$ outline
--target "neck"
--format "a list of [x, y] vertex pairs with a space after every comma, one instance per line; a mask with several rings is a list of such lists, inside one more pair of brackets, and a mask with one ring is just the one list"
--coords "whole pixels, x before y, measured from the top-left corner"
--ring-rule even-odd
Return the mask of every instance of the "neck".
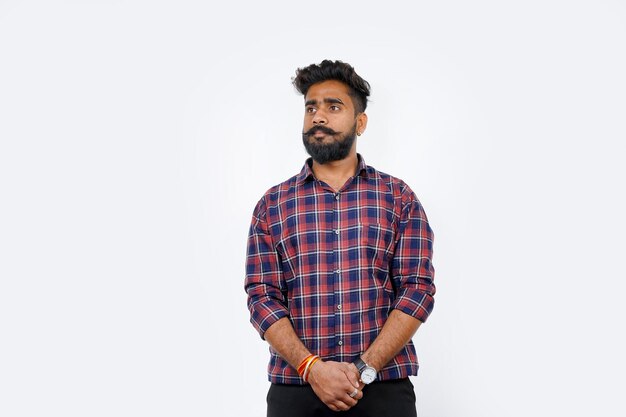
[[349, 178], [355, 175], [358, 165], [358, 157], [354, 148], [345, 159], [329, 162], [322, 165], [313, 160], [312, 167], [312, 171], [317, 179], [325, 182], [337, 191], [342, 187]]

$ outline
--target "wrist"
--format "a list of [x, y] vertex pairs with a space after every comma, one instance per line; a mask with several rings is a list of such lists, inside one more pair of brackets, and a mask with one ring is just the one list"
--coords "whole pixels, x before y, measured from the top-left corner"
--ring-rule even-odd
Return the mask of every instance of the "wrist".
[[300, 375], [305, 382], [308, 382], [308, 378], [311, 370], [315, 363], [322, 359], [317, 355], [311, 354], [302, 360], [297, 369], [298, 374]]
[[371, 383], [376, 379], [377, 375], [377, 371], [374, 367], [367, 363], [363, 357], [358, 357], [353, 363], [356, 367], [359, 373], [361, 382], [367, 385]]
[[310, 364], [308, 372], [306, 375], [306, 379], [302, 378], [305, 382], [313, 385], [319, 376], [320, 369], [321, 369], [324, 362], [321, 358], [319, 358]]

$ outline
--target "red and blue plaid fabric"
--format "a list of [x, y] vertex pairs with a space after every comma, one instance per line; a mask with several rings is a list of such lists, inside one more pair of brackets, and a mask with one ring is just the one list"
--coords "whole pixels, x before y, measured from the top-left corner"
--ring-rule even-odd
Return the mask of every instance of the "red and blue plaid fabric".
[[[338, 192], [314, 177], [308, 160], [299, 174], [267, 191], [254, 209], [248, 240], [245, 284], [252, 323], [262, 337], [267, 329], [281, 317], [289, 317], [297, 334], [310, 351], [325, 360], [352, 362], [366, 350], [379, 333], [391, 310], [397, 309], [422, 321], [426, 320], [433, 308], [435, 291], [432, 258], [433, 234], [422, 206], [410, 188], [402, 181], [367, 166], [359, 154], [359, 170]], [[418, 374], [418, 363], [414, 345], [411, 341], [377, 374], [380, 380], [396, 379]], [[304, 384], [296, 371], [270, 347], [269, 380], [274, 383], [291, 384]]]

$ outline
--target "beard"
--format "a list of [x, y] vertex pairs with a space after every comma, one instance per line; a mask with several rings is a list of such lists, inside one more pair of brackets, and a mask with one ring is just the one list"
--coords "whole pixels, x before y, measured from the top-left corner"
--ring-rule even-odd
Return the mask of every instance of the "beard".
[[[351, 131], [343, 135], [326, 126], [315, 126], [302, 134], [304, 146], [307, 152], [317, 163], [322, 164], [329, 162], [345, 159], [348, 155], [356, 138], [356, 122]], [[318, 142], [313, 136], [318, 132], [322, 132], [333, 137], [333, 141], [329, 143]]]

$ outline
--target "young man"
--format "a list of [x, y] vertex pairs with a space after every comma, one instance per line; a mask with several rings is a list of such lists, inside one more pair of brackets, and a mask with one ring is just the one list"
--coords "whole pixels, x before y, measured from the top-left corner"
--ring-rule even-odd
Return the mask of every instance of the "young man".
[[326, 60], [297, 70], [293, 83], [304, 96], [305, 108], [302, 141], [310, 157], [299, 174], [268, 190], [255, 207], [249, 234], [245, 284], [252, 324], [270, 345], [269, 379], [272, 384], [267, 397], [269, 417], [334, 415], [336, 411], [347, 411], [344, 415], [392, 417], [416, 416], [415, 395], [409, 376], [418, 374], [418, 362], [411, 338], [432, 311], [434, 300], [432, 254], [433, 234], [421, 204], [408, 186], [402, 181], [368, 166], [356, 150], [356, 140], [367, 128], [366, 108], [370, 87], [347, 63]]

